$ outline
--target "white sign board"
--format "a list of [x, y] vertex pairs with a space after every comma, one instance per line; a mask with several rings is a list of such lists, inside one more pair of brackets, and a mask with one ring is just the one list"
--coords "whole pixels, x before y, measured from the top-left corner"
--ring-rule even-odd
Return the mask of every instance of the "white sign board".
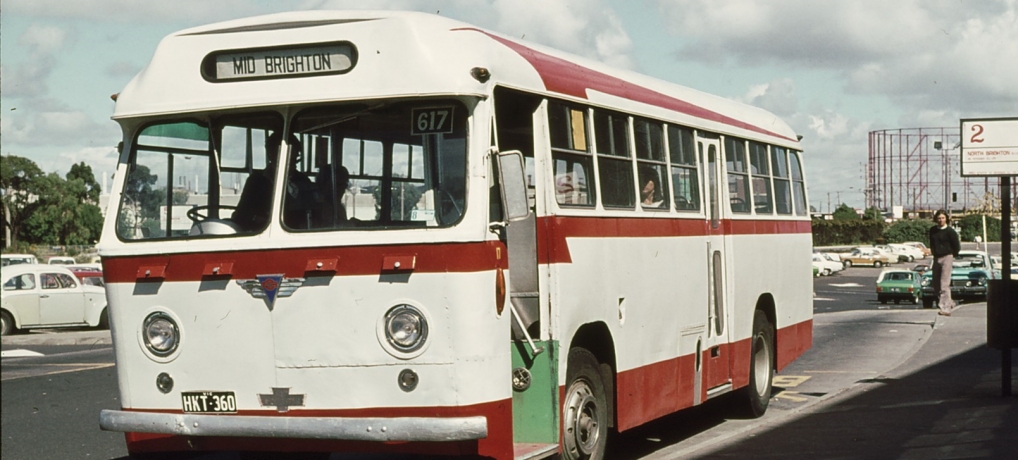
[[1018, 175], [1018, 118], [997, 118], [993, 119], [961, 119], [961, 176], [1007, 176]]

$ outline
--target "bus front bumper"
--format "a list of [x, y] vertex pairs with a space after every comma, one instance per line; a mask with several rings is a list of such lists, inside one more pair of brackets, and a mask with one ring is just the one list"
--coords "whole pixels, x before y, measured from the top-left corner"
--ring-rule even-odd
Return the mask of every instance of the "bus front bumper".
[[487, 420], [482, 416], [446, 418], [410, 417], [388, 418], [260, 416], [226, 415], [175, 414], [113, 410], [102, 410], [100, 414], [100, 428], [107, 431], [153, 433], [186, 436], [214, 436], [369, 441], [383, 442], [388, 441], [466, 441], [487, 438]]

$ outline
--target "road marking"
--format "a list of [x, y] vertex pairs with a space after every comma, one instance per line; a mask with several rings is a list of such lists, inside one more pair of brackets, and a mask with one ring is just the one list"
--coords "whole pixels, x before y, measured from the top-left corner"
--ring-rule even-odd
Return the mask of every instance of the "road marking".
[[810, 379], [810, 376], [796, 376], [785, 375], [781, 376], [775, 376], [773, 379], [773, 386], [784, 388], [793, 388], [797, 386]]
[[[4, 364], [4, 367], [48, 367], [65, 368], [49, 372], [33, 373], [3, 376], [0, 380], [6, 381], [31, 377], [39, 377], [67, 373], [107, 368], [115, 366], [115, 363], [73, 363], [51, 364], [19, 364]], [[73, 366], [74, 368], [65, 369]]]
[[856, 283], [831, 283], [833, 284], [829, 284], [829, 286], [836, 287], [862, 287], [863, 285]]
[[809, 398], [798, 396], [794, 396], [800, 394], [793, 391], [783, 391], [778, 393], [773, 397], [776, 399], [785, 399], [794, 402], [805, 402], [809, 400]]
[[34, 357], [45, 356], [42, 354], [34, 351], [23, 349], [16, 349], [12, 350], [0, 351], [0, 358], [21, 357]]

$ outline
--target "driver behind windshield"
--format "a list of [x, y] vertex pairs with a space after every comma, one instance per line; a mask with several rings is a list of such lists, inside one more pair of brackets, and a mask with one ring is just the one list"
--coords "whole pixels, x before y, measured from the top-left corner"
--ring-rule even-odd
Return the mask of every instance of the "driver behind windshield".
[[281, 132], [276, 131], [266, 139], [266, 169], [254, 171], [245, 183], [239, 201], [231, 219], [242, 232], [251, 232], [260, 230], [266, 227], [268, 222], [272, 204], [272, 193], [277, 161], [282, 137]]

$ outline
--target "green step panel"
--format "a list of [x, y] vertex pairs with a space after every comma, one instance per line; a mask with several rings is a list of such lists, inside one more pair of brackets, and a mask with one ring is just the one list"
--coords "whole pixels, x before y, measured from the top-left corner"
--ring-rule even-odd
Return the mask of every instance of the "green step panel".
[[514, 443], [528, 443], [557, 444], [559, 440], [559, 403], [558, 380], [558, 341], [536, 341], [534, 345], [545, 350], [535, 357], [529, 343], [521, 340], [510, 344], [512, 348], [512, 369], [525, 368], [530, 372], [531, 382], [528, 389], [521, 391], [513, 390]]

